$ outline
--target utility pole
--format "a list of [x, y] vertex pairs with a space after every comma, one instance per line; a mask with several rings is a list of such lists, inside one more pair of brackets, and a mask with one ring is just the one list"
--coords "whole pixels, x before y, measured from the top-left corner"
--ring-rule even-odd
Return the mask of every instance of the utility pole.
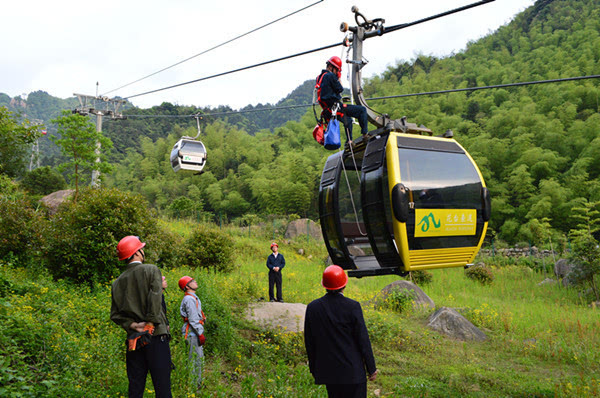
[[[120, 113], [120, 107], [127, 102], [126, 100], [116, 99], [112, 99], [98, 95], [94, 96], [74, 93], [74, 95], [78, 97], [80, 105], [72, 112], [82, 115], [96, 115], [96, 131], [101, 134], [102, 130], [103, 115], [109, 117], [112, 119], [123, 119], [127, 118]], [[95, 187], [99, 186], [99, 181], [100, 172], [95, 169], [92, 173], [91, 187]], [[100, 142], [97, 142], [96, 147], [97, 158], [95, 162], [100, 163], [100, 158], [99, 158], [101, 146]]]
[[[39, 151], [39, 138], [36, 139], [32, 146], [32, 151], [30, 160], [29, 171], [31, 171], [35, 168], [39, 168], [40, 166]], [[43, 121], [40, 119], [29, 119], [33, 124], [34, 126], [39, 127], [43, 125]], [[47, 134], [45, 128], [42, 132], [43, 135]], [[35, 167], [34, 166], [35, 163]]]

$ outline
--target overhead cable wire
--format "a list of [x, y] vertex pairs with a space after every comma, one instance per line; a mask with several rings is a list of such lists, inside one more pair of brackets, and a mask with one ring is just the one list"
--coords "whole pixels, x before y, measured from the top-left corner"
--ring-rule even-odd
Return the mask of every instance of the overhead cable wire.
[[481, 1], [474, 3], [461, 7], [428, 17], [422, 19], [407, 23], [400, 24], [389, 27], [384, 27], [382, 34], [393, 32], [402, 29], [433, 20], [459, 12], [465, 11], [465, 10], [483, 5], [494, 1], [496, 0], [481, 0]]
[[486, 89], [503, 88], [542, 84], [563, 82], [590, 79], [600, 78], [600, 75], [587, 75], [589, 76], [584, 76], [565, 78], [535, 81], [503, 84], [485, 86], [465, 88], [434, 91], [389, 96], [368, 98], [366, 100], [382, 100], [387, 99], [411, 97], [416, 96], [433, 95], [458, 92], [473, 91]]
[[101, 95], [105, 96], [105, 95], [129, 86], [141, 81], [172, 68], [197, 57], [204, 54], [223, 46], [257, 31], [282, 20], [289, 17], [293, 15], [301, 12], [325, 0], [320, 0], [293, 12], [251, 30], [210, 48], [164, 68], [143, 77], [134, 81], [121, 86], [106, 92]]
[[[442, 90], [426, 92], [413, 93], [379, 97], [366, 98], [365, 101], [371, 101], [419, 96], [444, 94], [458, 92], [472, 91], [488, 89], [517, 87], [540, 84], [556, 83], [600, 78], [600, 75], [588, 75], [583, 76], [544, 80], [512, 83], [484, 86], [456, 89]], [[314, 104], [310, 104], [304, 104], [253, 109], [243, 110], [237, 110], [208, 113], [203, 113], [202, 117], [211, 116], [221, 116], [233, 114], [250, 113], [256, 112], [298, 108], [308, 108]], [[195, 117], [197, 113], [187, 115], [144, 115], [138, 114], [130, 115], [126, 115], [127, 117], [146, 118], [184, 118]]]
[[281, 61], [312, 53], [321, 51], [342, 45], [343, 45], [344, 41], [306, 51], [275, 59], [244, 67], [224, 72], [209, 76], [204, 77], [190, 81], [177, 84], [129, 96], [123, 98], [128, 99], [141, 96], [174, 88], [198, 82], [234, 73]]
[[[329, 45], [295, 54], [256, 64], [201, 78], [177, 84], [125, 97], [123, 99], [129, 99], [166, 90], [206, 80], [234, 73], [285, 60], [335, 47], [339, 45], [345, 45], [346, 41], [345, 40], [341, 42]], [[372, 35], [380, 35], [433, 20], [442, 17], [495, 1], [496, 0], [481, 0], [481, 1], [451, 10], [412, 22], [396, 25], [389, 28], [385, 28], [379, 32], [371, 32]]]

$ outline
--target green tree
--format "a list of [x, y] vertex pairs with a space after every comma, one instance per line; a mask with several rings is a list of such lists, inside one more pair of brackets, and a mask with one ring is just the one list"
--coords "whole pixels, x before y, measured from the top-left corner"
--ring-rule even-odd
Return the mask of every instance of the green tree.
[[10, 177], [16, 177], [21, 175], [25, 169], [30, 150], [29, 146], [41, 135], [37, 126], [33, 126], [26, 120], [22, 122], [18, 121], [16, 116], [5, 107], [0, 106], [0, 173], [6, 174]]
[[585, 286], [588, 283], [592, 291], [596, 301], [600, 300], [600, 294], [595, 281], [596, 275], [600, 274], [600, 245], [596, 237], [600, 231], [600, 202], [586, 202], [581, 206], [573, 209], [576, 217], [580, 222], [577, 229], [571, 231], [570, 234], [572, 241], [572, 251], [571, 258], [575, 265], [569, 279], [576, 284]]
[[71, 160], [59, 166], [60, 171], [69, 170], [73, 173], [69, 175], [74, 179], [75, 191], [74, 200], [76, 201], [78, 196], [80, 180], [84, 171], [99, 171], [103, 173], [108, 173], [112, 168], [107, 161], [107, 156], [108, 150], [112, 148], [112, 141], [97, 131], [94, 125], [87, 117], [65, 110], [60, 117], [51, 121], [57, 125], [60, 137], [52, 136], [50, 138], [61, 150], [64, 155]]
[[124, 265], [117, 260], [115, 249], [119, 240], [128, 235], [140, 236], [142, 240], [148, 243], [146, 253], [149, 262], [160, 260], [160, 266], [172, 266], [176, 258], [172, 255], [173, 247], [177, 247], [174, 236], [163, 232], [147, 206], [147, 202], [141, 196], [106, 188], [92, 189], [82, 189], [79, 201], [64, 203], [53, 217], [46, 241], [45, 254], [49, 271], [57, 279], [66, 279], [76, 282], [88, 282], [92, 287], [97, 282], [106, 283], [119, 274]]
[[26, 173], [21, 182], [22, 186], [28, 190], [31, 193], [35, 195], [47, 195], [53, 192], [64, 189], [66, 188], [67, 184], [63, 176], [55, 170], [48, 166], [42, 166]]

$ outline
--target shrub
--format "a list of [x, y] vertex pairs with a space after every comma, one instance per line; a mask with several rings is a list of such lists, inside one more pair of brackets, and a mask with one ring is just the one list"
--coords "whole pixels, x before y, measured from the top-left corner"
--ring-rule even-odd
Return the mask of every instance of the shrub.
[[424, 270], [417, 270], [415, 271], [411, 271], [410, 274], [410, 278], [414, 283], [418, 285], [423, 286], [427, 285], [431, 283], [433, 279], [433, 275], [429, 272]]
[[25, 189], [27, 189], [31, 194], [38, 195], [47, 195], [53, 192], [66, 189], [67, 185], [64, 177], [60, 173], [48, 166], [40, 167], [26, 173], [21, 183]]
[[185, 243], [183, 262], [187, 265], [193, 268], [201, 267], [218, 271], [230, 271], [233, 269], [232, 258], [232, 248], [233, 242], [230, 237], [218, 230], [207, 226], [199, 226], [190, 236]]
[[192, 218], [200, 215], [203, 205], [201, 201], [196, 201], [184, 196], [182, 196], [175, 199], [171, 202], [167, 208], [168, 212], [171, 217], [178, 218]]
[[38, 212], [24, 193], [19, 190], [17, 185], [7, 180], [2, 180], [0, 186], [3, 188], [0, 195], [0, 259], [12, 255], [22, 259], [26, 257], [32, 258], [40, 251], [45, 225], [45, 221], [41, 212]]
[[[143, 240], [155, 242], [151, 235], [159, 234], [157, 221], [147, 207], [147, 203], [141, 196], [122, 192], [115, 189], [86, 189], [81, 192], [77, 202], [66, 202], [61, 205], [51, 221], [46, 249], [47, 266], [51, 274], [56, 278], [64, 278], [77, 282], [87, 281], [92, 287], [95, 282], [106, 283], [119, 274], [123, 264], [118, 261], [116, 254], [116, 245], [121, 238], [127, 235], [138, 235]], [[149, 262], [158, 258], [151, 244], [147, 244], [147, 254]], [[159, 254], [165, 251], [161, 248]]]
[[465, 270], [465, 275], [470, 279], [478, 282], [484, 285], [491, 284], [494, 280], [494, 276], [492, 272], [488, 267], [478, 265], [470, 267]]
[[413, 306], [414, 298], [410, 292], [404, 289], [400, 290], [391, 290], [388, 294], [384, 302], [384, 307], [399, 313], [403, 313], [411, 310]]
[[148, 248], [145, 252], [147, 256], [147, 262], [155, 264], [162, 268], [169, 269], [175, 268], [181, 264], [181, 249], [183, 242], [182, 237], [166, 229], [167, 228], [158, 227], [155, 231], [149, 234], [144, 240]]

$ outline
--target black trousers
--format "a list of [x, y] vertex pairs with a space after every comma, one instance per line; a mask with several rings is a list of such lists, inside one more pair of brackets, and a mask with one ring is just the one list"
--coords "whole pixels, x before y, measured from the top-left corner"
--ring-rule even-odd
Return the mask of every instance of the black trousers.
[[277, 301], [282, 301], [282, 278], [281, 271], [277, 272], [273, 271], [269, 271], [269, 298], [272, 302], [275, 298], [274, 291], [274, 286], [276, 286], [277, 292]]
[[160, 336], [153, 336], [149, 344], [135, 351], [127, 351], [126, 356], [126, 361], [127, 373], [129, 381], [129, 398], [143, 398], [147, 374], [150, 373], [157, 398], [172, 398], [170, 377], [171, 371], [171, 357], [168, 336], [165, 334]]
[[367, 383], [353, 384], [327, 384], [326, 386], [329, 398], [367, 398]]
[[344, 113], [344, 117], [342, 117], [342, 122], [347, 130], [348, 138], [352, 141], [352, 128], [353, 124], [351, 118], [352, 116], [358, 120], [361, 127], [361, 134], [364, 135], [368, 133], [368, 118], [365, 106], [344, 104], [340, 111]]

